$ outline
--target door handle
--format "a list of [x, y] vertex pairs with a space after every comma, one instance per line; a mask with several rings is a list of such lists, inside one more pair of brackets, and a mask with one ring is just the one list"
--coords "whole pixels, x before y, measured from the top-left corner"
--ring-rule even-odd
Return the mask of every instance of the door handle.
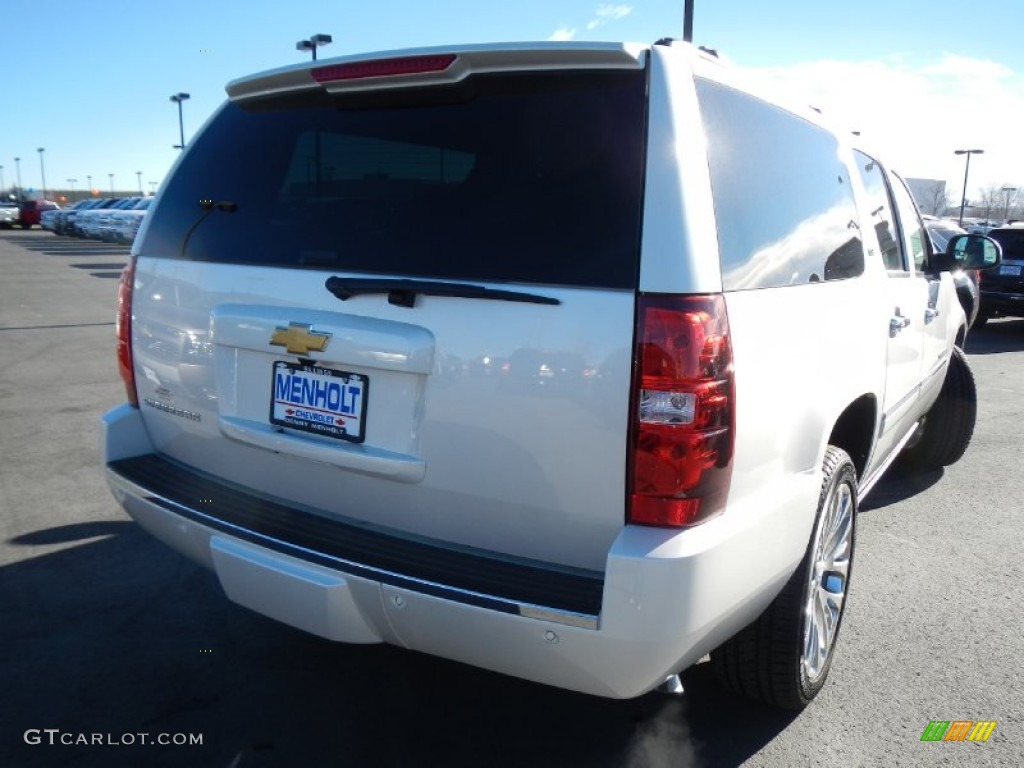
[[925, 325], [932, 323], [940, 315], [940, 311], [938, 309], [928, 308], [925, 313]]
[[898, 307], [895, 310], [895, 315], [890, 320], [890, 337], [894, 337], [903, 329], [909, 326], [911, 322], [909, 317], [902, 316]]

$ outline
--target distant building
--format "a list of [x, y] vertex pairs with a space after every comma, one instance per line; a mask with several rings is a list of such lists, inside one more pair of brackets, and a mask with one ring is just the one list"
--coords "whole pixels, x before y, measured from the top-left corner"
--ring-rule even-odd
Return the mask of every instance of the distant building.
[[946, 182], [940, 180], [907, 178], [906, 181], [912, 195], [918, 207], [922, 213], [937, 216], [946, 216], [950, 203], [946, 194]]

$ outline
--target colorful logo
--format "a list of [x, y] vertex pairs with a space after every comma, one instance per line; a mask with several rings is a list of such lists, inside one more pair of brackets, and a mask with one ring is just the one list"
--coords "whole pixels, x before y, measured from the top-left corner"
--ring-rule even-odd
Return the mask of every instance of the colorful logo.
[[997, 725], [997, 721], [930, 721], [924, 730], [920, 740], [929, 742], [942, 741], [963, 741], [984, 742], [989, 739]]
[[270, 340], [270, 345], [284, 346], [289, 353], [304, 355], [312, 350], [324, 352], [331, 337], [331, 333], [313, 331], [311, 325], [294, 322], [290, 322], [287, 328], [277, 326]]

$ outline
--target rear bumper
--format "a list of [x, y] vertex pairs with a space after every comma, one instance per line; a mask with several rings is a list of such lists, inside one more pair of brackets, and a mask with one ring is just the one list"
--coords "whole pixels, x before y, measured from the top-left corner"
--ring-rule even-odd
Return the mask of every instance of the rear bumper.
[[980, 305], [980, 314], [985, 316], [998, 315], [1024, 316], [1024, 292], [1007, 292], [987, 290], [983, 288], [981, 292]]
[[755, 618], [782, 586], [802, 556], [809, 531], [798, 531], [807, 515], [788, 513], [815, 503], [818, 478], [807, 475], [773, 497], [780, 502], [768, 509], [737, 510], [684, 533], [626, 525], [609, 552], [604, 573], [581, 571], [408, 537], [256, 496], [153, 454], [139, 411], [122, 405], [104, 415], [104, 452], [108, 484], [123, 508], [152, 535], [215, 572], [229, 598], [260, 613], [332, 640], [357, 643], [386, 642], [550, 685], [612, 698], [627, 698], [643, 694], [672, 673], [690, 665]]

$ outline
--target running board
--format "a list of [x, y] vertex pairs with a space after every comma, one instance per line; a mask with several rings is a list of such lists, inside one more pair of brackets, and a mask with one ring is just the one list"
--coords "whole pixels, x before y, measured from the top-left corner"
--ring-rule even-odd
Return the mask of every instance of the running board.
[[911, 427], [890, 454], [886, 461], [881, 465], [869, 476], [862, 481], [858, 486], [858, 501], [862, 501], [870, 492], [895, 460], [902, 452], [905, 446], [915, 434], [921, 423], [917, 421]]

